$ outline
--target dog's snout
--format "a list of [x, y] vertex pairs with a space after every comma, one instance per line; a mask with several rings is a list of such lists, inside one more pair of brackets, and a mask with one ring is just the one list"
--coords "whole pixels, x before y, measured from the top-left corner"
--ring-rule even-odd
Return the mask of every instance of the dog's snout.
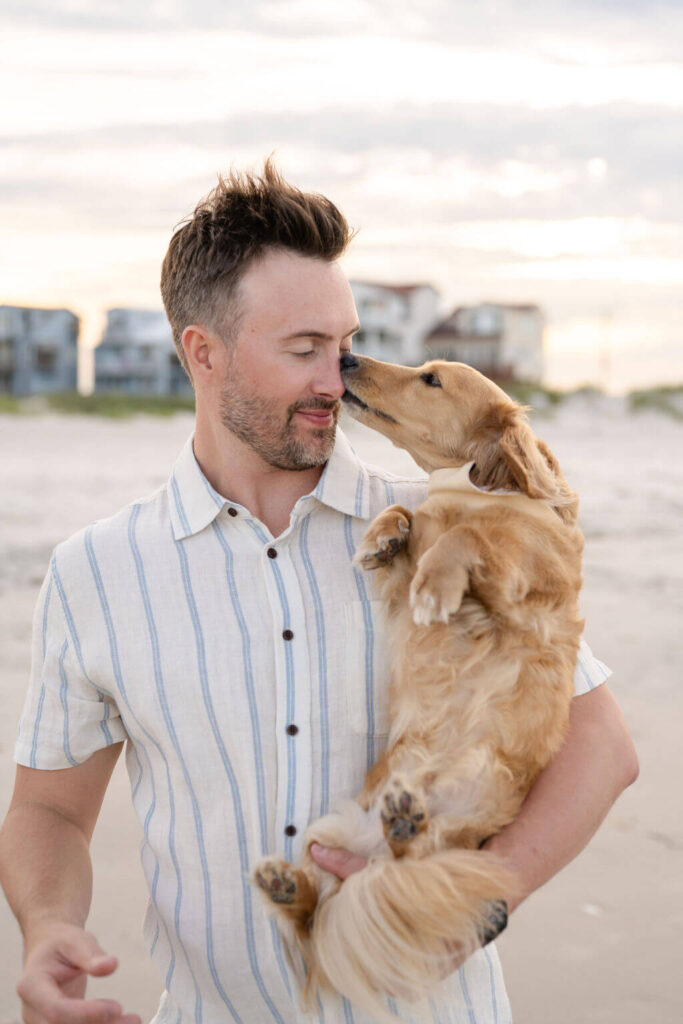
[[342, 355], [340, 359], [340, 367], [341, 371], [356, 369], [360, 366], [357, 359], [352, 353], [347, 352]]

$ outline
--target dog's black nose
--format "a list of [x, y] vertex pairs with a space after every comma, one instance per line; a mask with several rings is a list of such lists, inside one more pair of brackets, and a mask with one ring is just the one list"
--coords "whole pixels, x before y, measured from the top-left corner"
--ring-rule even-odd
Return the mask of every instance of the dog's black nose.
[[355, 369], [359, 367], [358, 359], [351, 353], [346, 352], [340, 357], [340, 368], [342, 371], [346, 370]]

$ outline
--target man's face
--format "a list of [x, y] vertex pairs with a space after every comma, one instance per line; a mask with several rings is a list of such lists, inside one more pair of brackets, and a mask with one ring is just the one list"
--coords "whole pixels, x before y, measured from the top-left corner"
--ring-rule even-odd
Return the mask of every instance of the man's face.
[[236, 339], [227, 342], [227, 368], [220, 396], [221, 423], [259, 456], [267, 464], [281, 469], [303, 470], [324, 464], [332, 451], [344, 388], [339, 367], [340, 356], [351, 349], [351, 335], [358, 329], [357, 314], [349, 284], [338, 264], [281, 251], [271, 251], [247, 270], [240, 283], [237, 306], [241, 314]]

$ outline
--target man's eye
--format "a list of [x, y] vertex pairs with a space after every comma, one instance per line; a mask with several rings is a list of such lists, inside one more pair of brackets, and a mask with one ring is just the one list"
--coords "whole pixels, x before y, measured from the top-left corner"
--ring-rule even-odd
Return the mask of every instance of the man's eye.
[[313, 354], [314, 354], [315, 349], [310, 349], [312, 350], [307, 350], [302, 352], [298, 352], [292, 353], [296, 356], [300, 357], [305, 358]]

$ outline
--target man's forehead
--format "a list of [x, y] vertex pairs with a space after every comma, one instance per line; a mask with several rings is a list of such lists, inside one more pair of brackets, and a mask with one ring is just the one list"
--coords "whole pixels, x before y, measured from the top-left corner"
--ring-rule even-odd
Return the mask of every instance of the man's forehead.
[[338, 264], [292, 254], [277, 253], [265, 257], [247, 271], [239, 284], [239, 302], [245, 327], [247, 321], [255, 328], [273, 333], [281, 340], [296, 337], [345, 337], [358, 329], [358, 318], [350, 286], [346, 277]]

